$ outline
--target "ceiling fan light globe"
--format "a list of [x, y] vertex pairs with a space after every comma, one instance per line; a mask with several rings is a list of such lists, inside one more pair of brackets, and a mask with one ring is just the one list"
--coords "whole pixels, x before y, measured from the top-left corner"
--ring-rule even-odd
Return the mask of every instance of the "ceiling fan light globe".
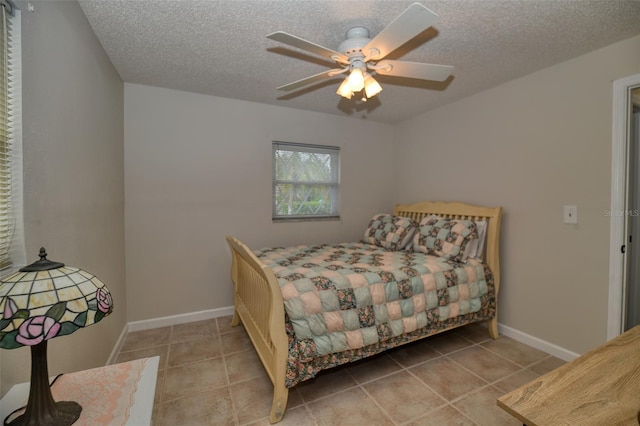
[[371, 98], [375, 96], [382, 91], [382, 87], [380, 85], [371, 75], [367, 74], [364, 81], [364, 90], [367, 98]]
[[349, 89], [353, 92], [357, 92], [361, 91], [364, 87], [364, 75], [361, 68], [354, 68], [351, 72], [347, 80], [348, 80]]
[[340, 86], [338, 87], [337, 94], [347, 99], [351, 99], [353, 93], [352, 92], [349, 87], [349, 85], [348, 78], [345, 78]]

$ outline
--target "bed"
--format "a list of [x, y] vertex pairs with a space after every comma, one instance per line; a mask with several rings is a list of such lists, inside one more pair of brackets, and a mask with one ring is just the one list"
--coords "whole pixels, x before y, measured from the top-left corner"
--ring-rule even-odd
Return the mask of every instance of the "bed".
[[380, 214], [372, 217], [361, 241], [342, 244], [251, 249], [235, 237], [227, 237], [232, 256], [231, 277], [235, 288], [234, 313], [231, 326], [243, 325], [274, 387], [273, 401], [269, 418], [270, 423], [278, 423], [285, 414], [289, 389], [323, 370], [372, 356], [385, 350], [470, 323], [486, 322], [489, 335], [498, 339], [497, 299], [500, 282], [499, 239], [502, 208], [477, 206], [458, 202], [423, 202], [412, 204], [397, 204], [392, 214]]

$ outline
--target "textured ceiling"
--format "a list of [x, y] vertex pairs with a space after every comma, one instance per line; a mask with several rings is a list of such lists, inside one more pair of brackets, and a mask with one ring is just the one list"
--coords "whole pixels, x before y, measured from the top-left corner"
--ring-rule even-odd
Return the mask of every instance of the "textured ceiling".
[[381, 76], [376, 77], [383, 87], [382, 93], [364, 104], [344, 99], [335, 94], [341, 76], [294, 92], [277, 91], [276, 87], [333, 68], [333, 63], [267, 39], [265, 35], [281, 30], [335, 50], [352, 26], [365, 26], [375, 35], [414, 2], [401, 0], [134, 0], [79, 0], [80, 4], [97, 36], [123, 81], [275, 105], [396, 123], [420, 114], [428, 110], [640, 33], [640, 0], [424, 0], [420, 2], [440, 16], [439, 22], [391, 54], [386, 58], [455, 66], [452, 77], [443, 83]]

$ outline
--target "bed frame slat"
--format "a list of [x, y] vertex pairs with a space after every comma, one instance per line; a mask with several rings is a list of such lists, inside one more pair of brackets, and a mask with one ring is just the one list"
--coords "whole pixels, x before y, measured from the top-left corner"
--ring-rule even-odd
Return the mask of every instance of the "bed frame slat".
[[288, 398], [288, 390], [285, 385], [286, 367], [288, 352], [288, 342], [284, 326], [285, 322], [284, 304], [277, 279], [272, 271], [260, 262], [249, 248], [235, 238], [228, 236], [227, 241], [232, 251], [232, 270], [231, 274], [235, 289], [234, 314], [231, 325], [236, 326], [242, 323], [245, 328], [264, 367], [274, 386], [274, 395], [269, 419], [272, 424], [281, 420], [285, 411]]

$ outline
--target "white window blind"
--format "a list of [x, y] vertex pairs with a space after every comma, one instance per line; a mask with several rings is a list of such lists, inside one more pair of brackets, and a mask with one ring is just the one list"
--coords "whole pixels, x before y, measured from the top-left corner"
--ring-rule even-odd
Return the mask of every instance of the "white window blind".
[[0, 0], [0, 133], [0, 269], [5, 273], [9, 268], [19, 266], [25, 261], [22, 225], [22, 135], [21, 110], [21, 69], [20, 12], [11, 1]]
[[340, 198], [339, 194], [340, 176], [340, 147], [301, 144], [281, 142], [273, 142], [273, 220], [314, 219], [339, 218]]

